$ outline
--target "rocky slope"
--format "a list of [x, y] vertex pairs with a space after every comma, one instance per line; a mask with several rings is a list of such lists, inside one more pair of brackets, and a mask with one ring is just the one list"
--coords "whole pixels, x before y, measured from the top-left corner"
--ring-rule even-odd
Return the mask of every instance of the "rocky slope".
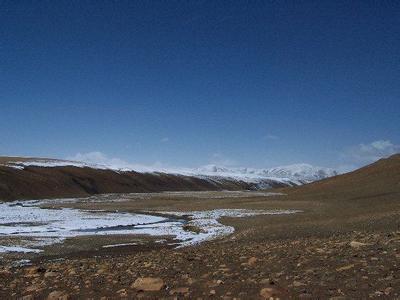
[[220, 247], [203, 247], [184, 249], [177, 251], [167, 249], [137, 252], [124, 255], [108, 255], [82, 258], [74, 257], [58, 261], [45, 261], [25, 268], [5, 267], [0, 269], [0, 295], [5, 299], [74, 299], [82, 298], [103, 299], [213, 299], [329, 299], [333, 300], [356, 299], [398, 299], [400, 282], [397, 269], [400, 256], [397, 249], [400, 237], [399, 233], [392, 232], [388, 234], [376, 234], [372, 236], [366, 233], [350, 234], [325, 238], [304, 238], [287, 241], [272, 241], [268, 243], [240, 244], [232, 242], [217, 245]]

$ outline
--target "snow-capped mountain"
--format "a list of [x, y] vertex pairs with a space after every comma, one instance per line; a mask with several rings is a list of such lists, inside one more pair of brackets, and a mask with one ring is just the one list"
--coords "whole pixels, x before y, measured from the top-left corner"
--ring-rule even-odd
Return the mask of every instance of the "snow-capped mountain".
[[127, 172], [134, 171], [140, 173], [167, 174], [182, 175], [197, 177], [215, 184], [222, 184], [228, 181], [235, 182], [243, 182], [250, 185], [255, 189], [265, 189], [273, 187], [299, 185], [327, 178], [338, 174], [335, 170], [328, 168], [317, 167], [304, 163], [265, 169], [249, 168], [239, 167], [235, 168], [213, 165], [208, 165], [193, 169], [184, 168], [166, 169], [136, 168], [137, 165], [131, 165], [122, 163], [109, 165], [96, 164], [92, 162], [82, 162], [52, 159], [27, 159], [9, 161], [4, 165], [14, 168], [22, 170], [27, 167], [39, 167], [50, 168], [68, 166], [83, 168], [110, 170], [118, 172]]
[[258, 174], [268, 176], [281, 177], [285, 177], [304, 181], [309, 182], [319, 180], [330, 177], [338, 175], [337, 171], [329, 168], [325, 168], [313, 166], [309, 164], [303, 164], [295, 164], [291, 165], [259, 170]]
[[219, 178], [226, 178], [254, 183], [260, 188], [266, 188], [269, 186], [273, 186], [273, 183], [280, 183], [290, 185], [299, 185], [315, 181], [334, 176], [338, 174], [334, 169], [318, 167], [303, 163], [266, 169], [246, 168], [231, 168], [214, 165], [208, 165], [195, 169], [183, 171], [182, 174], [204, 178], [205, 177], [215, 180]]

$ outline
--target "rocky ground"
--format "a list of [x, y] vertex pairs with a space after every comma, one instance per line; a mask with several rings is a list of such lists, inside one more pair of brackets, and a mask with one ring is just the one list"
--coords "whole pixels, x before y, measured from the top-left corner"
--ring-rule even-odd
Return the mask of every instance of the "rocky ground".
[[400, 231], [371, 233], [359, 232], [335, 235], [325, 238], [313, 238], [282, 240], [244, 244], [237, 241], [238, 236], [226, 240], [178, 250], [168, 249], [141, 251], [127, 255], [105, 255], [98, 257], [84, 257], [66, 258], [62, 260], [37, 260], [31, 266], [21, 267], [3, 266], [0, 271], [0, 295], [2, 299], [14, 298], [31, 299], [90, 299], [136, 298], [155, 299], [161, 298], [170, 299], [182, 298], [197, 299], [271, 299], [351, 299], [382, 298], [395, 299], [400, 297]]

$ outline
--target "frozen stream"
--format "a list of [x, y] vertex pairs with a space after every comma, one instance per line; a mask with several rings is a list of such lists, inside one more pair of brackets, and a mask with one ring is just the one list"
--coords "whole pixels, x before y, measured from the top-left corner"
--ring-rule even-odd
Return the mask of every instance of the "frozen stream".
[[[43, 246], [59, 243], [68, 238], [87, 235], [145, 234], [155, 236], [163, 236], [167, 235], [174, 236], [180, 246], [186, 246], [191, 245], [230, 234], [234, 232], [234, 228], [217, 222], [220, 217], [245, 217], [257, 215], [288, 214], [300, 212], [296, 210], [254, 210], [232, 209], [219, 209], [207, 211], [173, 212], [158, 212], [166, 215], [165, 217], [148, 214], [142, 214], [119, 212], [107, 212], [96, 210], [83, 210], [68, 208], [56, 209], [40, 208], [39, 206], [48, 202], [42, 201], [31, 201], [4, 203], [0, 203], [0, 252], [40, 252]], [[11, 237], [18, 237], [18, 245], [2, 242]], [[186, 230], [189, 225], [199, 229], [198, 233]], [[188, 216], [189, 220], [181, 217]]]

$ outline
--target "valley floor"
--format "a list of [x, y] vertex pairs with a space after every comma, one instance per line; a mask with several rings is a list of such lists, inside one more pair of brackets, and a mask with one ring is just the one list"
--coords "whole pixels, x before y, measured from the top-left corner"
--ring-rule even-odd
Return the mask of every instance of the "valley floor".
[[[399, 192], [395, 189], [382, 195], [354, 197], [350, 194], [328, 194], [322, 197], [318, 189], [302, 190], [283, 189], [278, 191], [285, 195], [266, 195], [255, 193], [221, 192], [141, 194], [107, 196], [105, 201], [95, 202], [64, 203], [59, 206], [132, 212], [153, 211], [183, 211], [223, 209], [297, 209], [303, 212], [291, 215], [262, 215], [243, 218], [222, 218], [219, 222], [235, 227], [235, 232], [229, 236], [197, 245], [177, 249], [167, 243], [161, 244], [147, 237], [117, 236], [102, 239], [87, 237], [69, 239], [62, 245], [49, 246], [43, 254], [4, 255], [0, 269], [0, 298], [45, 299], [94, 299], [135, 298], [156, 299], [160, 298], [221, 299], [270, 299], [270, 297], [284, 299], [350, 299], [381, 298], [396, 299], [400, 297], [400, 215]], [[141, 243], [113, 248], [102, 248], [98, 246], [110, 243], [127, 243], [140, 239]], [[32, 264], [25, 266], [15, 266], [15, 259], [30, 258]]]

